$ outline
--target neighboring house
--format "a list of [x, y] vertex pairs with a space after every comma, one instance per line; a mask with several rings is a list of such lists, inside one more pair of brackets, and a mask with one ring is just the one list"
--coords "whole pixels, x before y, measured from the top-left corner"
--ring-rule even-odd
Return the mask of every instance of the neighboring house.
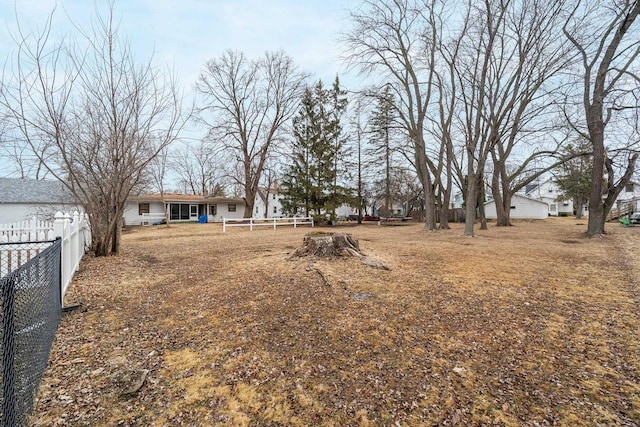
[[[551, 178], [539, 184], [533, 183], [526, 187], [526, 196], [546, 202], [549, 206], [549, 215], [554, 216], [571, 216], [575, 214], [575, 208], [571, 199], [565, 199], [556, 182]], [[640, 212], [640, 183], [631, 180], [625, 187], [619, 195], [614, 204], [612, 209], [617, 210], [622, 210], [623, 214], [627, 212]], [[581, 207], [583, 217], [588, 217], [588, 202]]]
[[131, 197], [126, 201], [124, 216], [124, 225], [149, 225], [161, 221], [165, 216], [165, 210], [168, 214], [169, 222], [181, 222], [198, 221], [200, 217], [207, 215], [207, 222], [221, 222], [223, 218], [242, 218], [244, 211], [244, 203], [242, 199], [218, 197], [207, 197], [194, 195], [176, 194], [148, 194]]
[[464, 200], [463, 193], [459, 191], [453, 194], [451, 200], [451, 208], [455, 209], [459, 209], [463, 208], [464, 202]]
[[7, 223], [21, 221], [35, 217], [42, 220], [52, 220], [57, 211], [70, 213], [82, 210], [69, 190], [60, 181], [10, 178], [0, 178], [0, 223]]
[[623, 211], [634, 212], [640, 212], [640, 183], [634, 181], [630, 181], [621, 192], [618, 197], [613, 207], [615, 209], [622, 209]]
[[[546, 202], [518, 194], [514, 194], [511, 200], [510, 219], [544, 219], [548, 217], [549, 213], [549, 207]], [[484, 204], [485, 212], [486, 219], [497, 219], [495, 201], [491, 200]]]
[[[573, 200], [570, 198], [565, 198], [557, 183], [551, 178], [550, 178], [540, 183], [533, 183], [526, 186], [525, 191], [525, 196], [548, 203], [550, 217], [551, 216], [570, 216], [574, 215], [574, 209]], [[588, 205], [582, 206], [583, 216], [588, 216]]]
[[282, 206], [282, 201], [285, 196], [279, 189], [278, 185], [274, 184], [272, 188], [268, 189], [264, 188], [259, 189], [254, 202], [253, 218], [278, 218], [283, 217]]
[[[396, 201], [391, 204], [389, 215], [394, 216], [401, 216], [406, 215], [406, 210], [404, 204]], [[384, 201], [380, 199], [376, 203], [376, 208], [373, 214], [375, 216], [387, 216], [382, 212], [384, 209]]]
[[[259, 189], [254, 204], [253, 218], [280, 218], [284, 216], [282, 209], [282, 202], [285, 197], [284, 190], [276, 184], [270, 189], [263, 188]], [[356, 210], [348, 204], [344, 204], [336, 209], [336, 215], [339, 217], [347, 217], [357, 212]], [[304, 215], [304, 212], [299, 212], [298, 216], [300, 215]]]
[[357, 208], [345, 203], [345, 204], [340, 205], [336, 210], [336, 215], [338, 219], [342, 219], [347, 218], [352, 215], [357, 215], [358, 211]]

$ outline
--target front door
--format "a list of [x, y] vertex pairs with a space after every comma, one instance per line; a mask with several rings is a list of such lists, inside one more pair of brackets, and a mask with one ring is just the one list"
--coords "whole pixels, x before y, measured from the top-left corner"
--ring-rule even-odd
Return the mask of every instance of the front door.
[[189, 219], [192, 220], [197, 220], [198, 218], [198, 205], [190, 205], [190, 215]]

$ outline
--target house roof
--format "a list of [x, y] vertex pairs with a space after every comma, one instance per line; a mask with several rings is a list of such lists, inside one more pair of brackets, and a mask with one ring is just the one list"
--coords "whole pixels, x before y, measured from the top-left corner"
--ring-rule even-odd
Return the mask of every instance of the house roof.
[[237, 203], [239, 204], [244, 203], [244, 199], [240, 198], [236, 198], [216, 197], [211, 197], [206, 199], [209, 203]]
[[198, 195], [164, 193], [163, 195], [159, 194], [149, 194], [134, 196], [130, 198], [131, 201], [138, 202], [191, 202], [200, 204], [203, 203], [244, 203], [244, 200], [239, 198], [213, 197], [206, 197]]
[[[519, 198], [535, 202], [543, 205], [547, 206], [549, 205], [545, 202], [541, 200], [526, 196], [519, 194], [513, 194], [512, 199]], [[487, 204], [495, 203], [495, 199], [491, 199], [484, 203], [484, 205], [489, 205]]]
[[11, 178], [0, 178], [0, 204], [77, 204], [76, 200], [69, 190], [60, 181]]
[[144, 202], [164, 201], [167, 202], [197, 202], [201, 203], [205, 201], [204, 197], [199, 195], [179, 194], [167, 193], [162, 194], [145, 194], [131, 197], [131, 201]]

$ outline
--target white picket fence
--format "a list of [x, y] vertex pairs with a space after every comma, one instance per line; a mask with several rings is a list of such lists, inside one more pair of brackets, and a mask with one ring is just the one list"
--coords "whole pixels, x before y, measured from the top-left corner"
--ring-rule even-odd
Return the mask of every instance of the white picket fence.
[[[72, 215], [57, 212], [54, 221], [41, 221], [34, 217], [30, 220], [8, 224], [0, 224], [0, 274], [1, 278], [18, 268], [37, 255], [40, 251], [48, 246], [47, 242], [60, 237], [62, 250], [61, 257], [61, 296], [63, 297], [91, 240], [90, 230], [86, 216], [76, 212]], [[26, 245], [20, 245], [25, 242], [43, 242]]]

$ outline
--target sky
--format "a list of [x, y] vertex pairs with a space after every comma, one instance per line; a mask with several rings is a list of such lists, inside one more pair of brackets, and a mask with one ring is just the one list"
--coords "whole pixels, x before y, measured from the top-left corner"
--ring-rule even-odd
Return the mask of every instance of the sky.
[[[129, 39], [140, 61], [146, 61], [152, 53], [156, 64], [166, 64], [175, 69], [185, 91], [190, 92], [207, 60], [219, 57], [226, 49], [240, 50], [250, 58], [259, 58], [267, 51], [283, 50], [292, 57], [298, 66], [311, 74], [314, 80], [321, 78], [327, 84], [338, 74], [348, 79], [340, 58], [339, 33], [348, 27], [348, 9], [357, 5], [356, 0], [115, 0], [115, 17], [121, 19], [120, 32]], [[96, 6], [104, 12], [107, 0], [0, 0], [0, 58], [6, 58], [14, 48], [12, 37], [16, 32], [17, 19], [23, 29], [41, 28], [50, 12], [57, 6], [53, 33], [59, 35], [72, 33], [74, 29], [69, 20], [83, 28], [90, 27], [92, 18], [96, 13]]]
[[[300, 69], [310, 74], [310, 83], [321, 79], [328, 86], [338, 74], [346, 89], [357, 89], [357, 72], [347, 72], [340, 55], [339, 35], [349, 27], [349, 9], [357, 7], [359, 0], [114, 0], [114, 17], [120, 21], [119, 36], [123, 36], [130, 42], [138, 61], [145, 64], [153, 55], [153, 64], [160, 66], [168, 66], [174, 71], [188, 101], [194, 97], [194, 86], [207, 61], [217, 58], [228, 49], [242, 51], [250, 59], [260, 58], [268, 51], [284, 50]], [[52, 37], [74, 37], [78, 28], [90, 29], [97, 14], [107, 16], [108, 0], [0, 0], [0, 59], [4, 65], [15, 51], [18, 32], [18, 22], [23, 33], [39, 34], [53, 10]], [[204, 131], [195, 127], [191, 127], [181, 134], [184, 141], [200, 140]], [[13, 175], [15, 172], [7, 157], [0, 153], [0, 176]]]

